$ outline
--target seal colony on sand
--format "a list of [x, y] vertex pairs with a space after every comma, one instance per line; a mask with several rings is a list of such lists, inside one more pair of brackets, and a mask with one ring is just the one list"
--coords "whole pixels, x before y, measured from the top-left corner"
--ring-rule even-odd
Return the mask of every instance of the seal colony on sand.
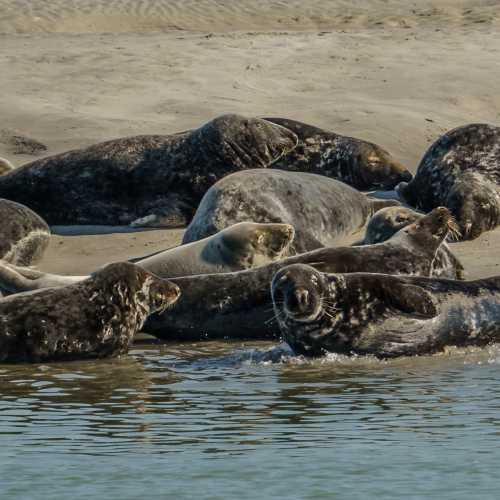
[[14, 170], [14, 167], [11, 162], [10, 162], [6, 159], [0, 157], [0, 176]]
[[296, 353], [308, 356], [319, 356], [329, 352], [348, 354], [373, 355], [380, 358], [429, 354], [443, 350], [445, 346], [482, 346], [500, 339], [500, 277], [467, 282], [425, 277], [405, 277], [363, 273], [341, 274], [324, 274], [307, 265], [296, 265], [282, 268], [275, 276], [272, 283], [272, 294], [275, 313], [284, 338]]
[[400, 198], [414, 207], [427, 211], [437, 206], [445, 206], [449, 208], [458, 222], [463, 239], [475, 239], [483, 232], [494, 228], [500, 224], [500, 127], [484, 124], [471, 124], [451, 130], [441, 137], [428, 149], [420, 163], [415, 176], [410, 183], [403, 182], [396, 188]]
[[83, 282], [60, 288], [52, 288], [12, 296], [0, 300], [0, 362], [36, 362], [111, 356], [126, 353], [134, 336], [140, 329], [148, 314], [166, 309], [178, 299], [180, 291], [176, 284], [160, 279], [132, 263], [115, 263], [105, 267]]
[[293, 120], [282, 118], [264, 118], [269, 121], [287, 128], [296, 134], [299, 141], [297, 147], [277, 161], [273, 166], [274, 168], [319, 174], [339, 180], [360, 190], [393, 189], [398, 183], [411, 180], [412, 176], [410, 172], [389, 153], [377, 145], [360, 139], [344, 136]]
[[128, 224], [139, 226], [174, 227], [185, 226], [191, 219], [202, 197], [211, 185], [229, 173], [244, 169], [269, 166], [283, 155], [295, 148], [298, 140], [296, 135], [287, 129], [264, 120], [232, 115], [223, 115], [192, 131], [166, 136], [157, 135], [129, 137], [110, 141], [34, 161], [0, 177], [0, 196], [25, 204], [41, 215], [52, 225], [79, 224], [119, 225]]
[[18, 203], [3, 199], [0, 199], [0, 259], [10, 263], [23, 266], [33, 264], [39, 261], [43, 255], [49, 243], [50, 237], [50, 230], [46, 222], [39, 216], [28, 208]]
[[[401, 229], [422, 219], [424, 215], [405, 207], [387, 207], [375, 213], [368, 223], [364, 238], [359, 244], [364, 245], [376, 244], [385, 241], [390, 238]], [[448, 245], [444, 242], [437, 251], [435, 259], [432, 266], [432, 276], [454, 279], [464, 279], [464, 270], [463, 266], [459, 260], [452, 252]], [[458, 238], [459, 234], [455, 233], [451, 236]]]
[[233, 273], [201, 275], [171, 279], [183, 290], [183, 295], [175, 306], [165, 315], [152, 315], [145, 324], [145, 331], [165, 340], [198, 340], [218, 338], [279, 338], [279, 327], [273, 320], [270, 283], [274, 274], [282, 267], [296, 263], [307, 263], [324, 272], [384, 272], [389, 274], [430, 275], [435, 254], [449, 232], [455, 230], [455, 224], [447, 209], [438, 208], [416, 223], [404, 228], [386, 242], [370, 246], [324, 248], [289, 258], [250, 270]]
[[354, 233], [362, 227], [373, 213], [386, 206], [399, 205], [398, 201], [371, 199], [353, 188], [339, 181], [314, 174], [276, 170], [258, 170], [254, 169], [235, 173], [224, 178], [211, 187], [203, 198], [191, 223], [184, 234], [183, 243], [187, 243], [204, 238], [238, 222], [251, 221], [266, 223], [288, 223], [295, 227], [295, 236], [292, 250], [297, 254], [321, 247], [334, 245], [344, 237]]

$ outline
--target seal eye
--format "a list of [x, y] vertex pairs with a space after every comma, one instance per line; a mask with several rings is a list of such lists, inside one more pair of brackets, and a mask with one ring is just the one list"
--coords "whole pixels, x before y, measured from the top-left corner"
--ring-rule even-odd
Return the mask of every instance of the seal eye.
[[318, 280], [317, 276], [313, 275], [311, 277], [311, 283], [316, 286], [318, 285]]

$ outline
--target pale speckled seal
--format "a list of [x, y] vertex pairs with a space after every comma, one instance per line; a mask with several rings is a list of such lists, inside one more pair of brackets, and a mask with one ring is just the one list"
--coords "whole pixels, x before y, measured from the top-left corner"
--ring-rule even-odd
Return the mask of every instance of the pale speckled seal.
[[206, 192], [191, 223], [184, 234], [183, 244], [204, 238], [238, 222], [244, 221], [286, 223], [293, 225], [296, 230], [292, 249], [297, 253], [305, 252], [324, 246], [331, 246], [336, 244], [343, 238], [354, 233], [361, 228], [375, 211], [386, 206], [399, 205], [398, 201], [372, 199], [342, 182], [314, 174], [276, 170], [258, 170], [254, 169], [235, 173], [219, 181]]
[[[386, 207], [375, 213], [368, 223], [366, 229], [364, 239], [358, 243], [362, 245], [379, 243], [385, 241], [390, 238], [401, 229], [422, 219], [424, 215], [406, 207]], [[449, 246], [444, 242], [438, 250], [433, 265], [432, 276], [454, 279], [464, 279], [464, 270], [463, 266], [459, 260], [452, 252]], [[452, 236], [458, 238], [459, 234], [455, 232]]]
[[50, 229], [44, 220], [30, 209], [20, 204], [4, 199], [0, 199], [0, 259], [13, 264], [17, 264], [22, 266], [34, 264], [41, 258], [49, 243], [50, 237]]
[[36, 362], [112, 356], [126, 353], [130, 343], [150, 313], [164, 310], [175, 302], [180, 294], [179, 288], [171, 282], [161, 279], [131, 263], [115, 263], [105, 267], [83, 282], [60, 288], [52, 288], [15, 295], [0, 300], [0, 362]]
[[11, 162], [10, 162], [6, 159], [0, 157], [0, 176], [14, 170], [14, 167]]
[[373, 355], [382, 358], [428, 354], [443, 350], [447, 346], [483, 345], [500, 340], [500, 276], [470, 282], [424, 277], [403, 277], [372, 273], [324, 274], [307, 265], [295, 265], [281, 269], [275, 276], [272, 283], [272, 294], [276, 317], [284, 338], [296, 353], [308, 356], [320, 356], [328, 352], [347, 354]]
[[145, 326], [145, 331], [165, 340], [200, 340], [214, 338], [266, 338], [279, 336], [279, 327], [273, 320], [270, 283], [274, 274], [282, 267], [295, 263], [307, 263], [324, 272], [383, 272], [391, 274], [430, 275], [435, 254], [449, 232], [456, 227], [447, 209], [438, 208], [416, 223], [404, 228], [386, 242], [374, 245], [351, 247], [323, 248], [249, 270], [232, 273], [212, 274], [175, 278], [171, 279], [184, 291], [178, 303], [165, 315], [151, 315]]
[[297, 147], [277, 161], [273, 166], [275, 168], [319, 174], [342, 181], [360, 190], [393, 189], [398, 183], [411, 180], [412, 176], [410, 172], [389, 153], [378, 145], [356, 138], [344, 136], [303, 123], [285, 118], [265, 118], [267, 120], [280, 125], [294, 132], [298, 137], [299, 141]]
[[484, 124], [471, 124], [451, 130], [439, 138], [426, 152], [420, 163], [415, 176], [410, 183], [402, 183], [396, 188], [400, 198], [416, 208], [426, 211], [441, 205], [449, 208], [458, 222], [463, 239], [474, 239], [483, 232], [494, 228], [500, 224], [500, 127]]
[[248, 168], [267, 167], [296, 146], [298, 139], [294, 133], [285, 128], [267, 121], [234, 115], [223, 115], [192, 131], [166, 136], [157, 135], [132, 137], [113, 140], [89, 147], [44, 158], [22, 166], [0, 177], [0, 196], [25, 204], [45, 218], [50, 225], [85, 224], [115, 225], [132, 224], [138, 226], [174, 227], [185, 226], [190, 220], [200, 200], [210, 186], [229, 173]]

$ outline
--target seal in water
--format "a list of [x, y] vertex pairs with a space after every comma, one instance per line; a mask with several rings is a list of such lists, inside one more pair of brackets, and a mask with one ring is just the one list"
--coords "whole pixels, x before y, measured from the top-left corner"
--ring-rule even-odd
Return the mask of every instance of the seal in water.
[[[365, 234], [364, 240], [358, 243], [362, 245], [379, 243], [385, 241], [390, 238], [397, 232], [408, 225], [418, 221], [425, 216], [406, 207], [386, 207], [375, 213], [368, 223]], [[432, 268], [432, 276], [454, 279], [464, 279], [464, 268], [460, 261], [452, 252], [445, 241], [438, 250]], [[458, 238], [458, 234], [456, 233], [451, 236]]]
[[131, 263], [115, 263], [105, 267], [83, 282], [60, 288], [52, 288], [15, 295], [0, 300], [0, 362], [36, 362], [112, 356], [125, 353], [134, 336], [142, 326], [149, 313], [163, 311], [177, 300], [180, 294], [179, 286], [161, 279]]
[[376, 144], [355, 138], [344, 136], [293, 120], [281, 118], [264, 118], [269, 121], [287, 128], [298, 136], [298, 146], [275, 163], [272, 167], [280, 169], [313, 173], [322, 175], [342, 181], [360, 190], [371, 190], [378, 189], [391, 190], [399, 183], [404, 181], [409, 182], [412, 177], [411, 173], [388, 152]]
[[14, 170], [14, 166], [6, 159], [0, 157], [0, 176], [13, 170]]
[[455, 230], [455, 224], [447, 208], [438, 208], [416, 223], [404, 228], [386, 242], [374, 245], [351, 247], [323, 248], [249, 270], [232, 273], [199, 275], [171, 279], [183, 290], [183, 295], [175, 306], [165, 315], [151, 315], [145, 326], [145, 331], [165, 340], [198, 340], [218, 338], [279, 338], [279, 327], [273, 320], [270, 283], [274, 274], [284, 266], [295, 263], [307, 263], [324, 272], [384, 272], [389, 274], [430, 275], [435, 254], [449, 232]]
[[254, 169], [240, 172], [227, 176], [210, 188], [203, 198], [191, 223], [184, 234], [183, 244], [204, 238], [238, 222], [247, 221], [266, 223], [288, 223], [295, 227], [295, 236], [291, 251], [298, 253], [309, 251], [321, 247], [335, 245], [344, 237], [352, 234], [361, 228], [372, 214], [381, 208], [400, 204], [394, 200], [380, 200], [369, 198], [353, 188], [339, 181], [314, 174], [276, 170], [258, 170]]
[[427, 211], [442, 204], [449, 208], [458, 222], [463, 239], [475, 239], [483, 232], [492, 229], [500, 224], [500, 127], [483, 124], [471, 124], [451, 130], [441, 137], [428, 149], [420, 163], [415, 177], [408, 183], [402, 182], [396, 189], [401, 199], [419, 209]]
[[191, 219], [201, 198], [210, 186], [229, 173], [248, 168], [267, 167], [297, 145], [297, 136], [287, 129], [267, 121], [234, 115], [222, 115], [196, 130], [168, 136], [140, 136], [118, 139], [34, 161], [0, 177], [0, 196], [25, 204], [44, 217], [50, 225], [79, 224], [120, 225], [129, 224], [140, 226], [173, 227], [185, 226]]
[[10, 263], [23, 266], [33, 264], [39, 261], [43, 255], [49, 243], [50, 237], [50, 230], [46, 222], [30, 209], [20, 204], [0, 198], [0, 259]]
[[285, 339], [296, 353], [308, 356], [320, 356], [328, 352], [347, 354], [373, 355], [380, 358], [429, 354], [443, 350], [447, 346], [481, 346], [500, 339], [500, 277], [467, 282], [427, 277], [400, 277], [374, 273], [326, 274], [306, 265], [294, 265], [281, 269], [275, 276], [272, 283], [272, 294], [276, 317]]

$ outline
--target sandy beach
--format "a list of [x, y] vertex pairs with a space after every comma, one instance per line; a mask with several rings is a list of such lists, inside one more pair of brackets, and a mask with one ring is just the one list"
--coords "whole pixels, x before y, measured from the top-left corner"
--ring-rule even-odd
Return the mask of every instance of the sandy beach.
[[[356, 136], [381, 144], [413, 171], [430, 143], [448, 129], [471, 122], [500, 123], [500, 64], [500, 10], [496, 1], [434, 0], [407, 2], [378, 0], [290, 2], [256, 0], [240, 1], [168, 1], [84, 1], [0, 0], [0, 117], [0, 155], [19, 165], [36, 158], [122, 136], [153, 133], [171, 133], [195, 127], [219, 114], [231, 112], [257, 116], [285, 116], [313, 124], [344, 134]], [[75, 274], [86, 273], [107, 262], [138, 256], [178, 244], [183, 231], [111, 232], [95, 235], [55, 235], [40, 268], [48, 271]], [[498, 273], [499, 230], [487, 233], [475, 241], [453, 245], [472, 279]]]

